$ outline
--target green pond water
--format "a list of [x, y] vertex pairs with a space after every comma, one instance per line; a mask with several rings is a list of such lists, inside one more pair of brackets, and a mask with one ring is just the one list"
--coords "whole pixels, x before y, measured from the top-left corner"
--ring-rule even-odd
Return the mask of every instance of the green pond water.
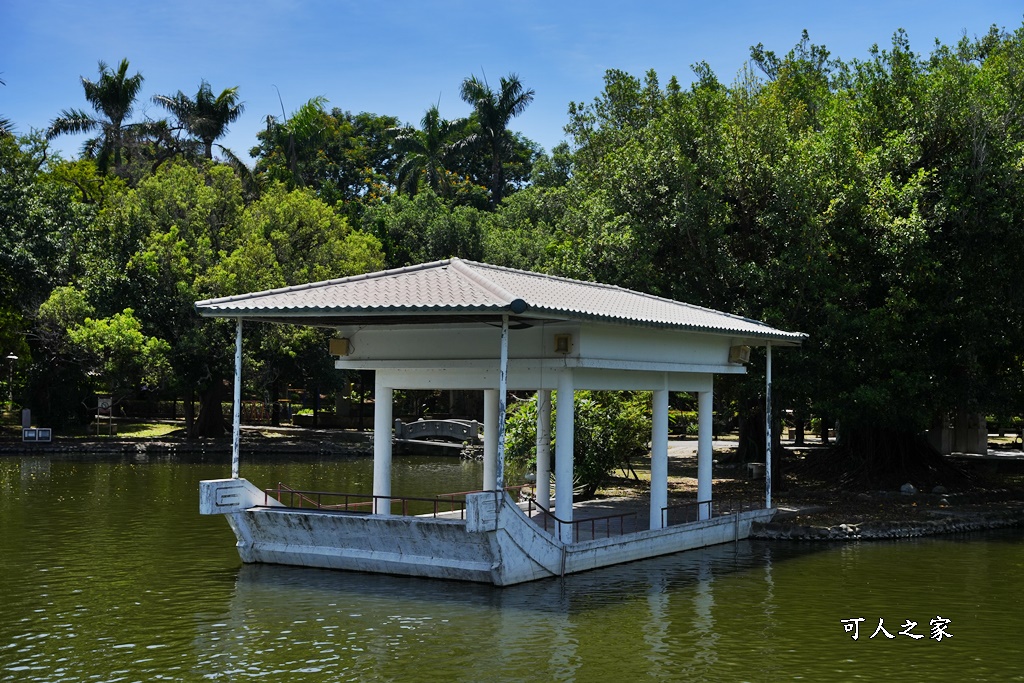
[[[240, 563], [225, 519], [198, 515], [198, 481], [228, 475], [228, 463], [151, 457], [102, 459], [0, 456], [0, 681], [636, 681], [849, 681], [1024, 681], [1024, 530], [906, 541], [841, 545], [743, 542], [503, 589], [480, 585]], [[372, 480], [370, 459], [265, 459], [243, 463], [242, 474], [260, 486], [288, 485], [326, 490], [368, 491]], [[396, 457], [393, 479], [394, 495], [419, 495], [475, 489], [481, 479], [480, 464], [452, 459]], [[941, 616], [948, 637], [933, 638], [930, 621]], [[917, 622], [916, 639], [900, 634], [908, 620]], [[861, 619], [857, 641], [842, 620]], [[881, 619], [892, 640], [875, 632]]]

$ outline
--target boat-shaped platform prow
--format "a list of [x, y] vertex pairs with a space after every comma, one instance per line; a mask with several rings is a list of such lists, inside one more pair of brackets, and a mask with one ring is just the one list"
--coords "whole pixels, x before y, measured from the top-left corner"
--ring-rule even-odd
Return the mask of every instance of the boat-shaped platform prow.
[[258, 506], [280, 506], [281, 504], [266, 495], [264, 491], [255, 486], [246, 479], [238, 478], [206, 480], [200, 482], [200, 514], [206, 515], [225, 514], [243, 511]]
[[467, 495], [464, 515], [406, 516], [285, 507], [245, 480], [203, 481], [204, 514], [225, 513], [238, 539], [238, 550], [243, 561], [293, 565], [450, 579], [506, 585], [566, 574], [746, 538], [752, 521], [770, 518], [772, 510], [748, 511], [656, 530], [644, 530], [603, 538], [593, 538], [565, 543], [528, 516], [506, 493], [487, 492]]

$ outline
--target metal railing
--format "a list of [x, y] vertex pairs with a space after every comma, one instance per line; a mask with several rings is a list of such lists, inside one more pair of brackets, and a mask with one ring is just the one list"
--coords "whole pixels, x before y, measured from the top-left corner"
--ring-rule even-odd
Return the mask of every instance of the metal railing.
[[[637, 529], [636, 522], [638, 515], [635, 511], [575, 519], [570, 521], [561, 519], [554, 515], [549, 509], [542, 506], [533, 498], [528, 498], [527, 503], [527, 516], [546, 532], [550, 532], [557, 537], [561, 537], [561, 530], [563, 526], [570, 526], [573, 530], [573, 540], [578, 541], [624, 535]], [[635, 522], [627, 527], [626, 519], [631, 519]], [[581, 532], [590, 531], [589, 539]]]
[[711, 519], [740, 512], [763, 509], [763, 505], [759, 502], [746, 499], [713, 499], [713, 500], [689, 502], [662, 507], [662, 523], [663, 527]]
[[[308, 509], [363, 514], [379, 513], [385, 505], [388, 509], [388, 514], [403, 516], [420, 516], [427, 515], [435, 517], [457, 513], [460, 520], [465, 520], [465, 497], [470, 494], [482, 493], [486, 491], [470, 491], [440, 494], [433, 497], [387, 496], [378, 496], [367, 494], [293, 489], [280, 481], [276, 488], [265, 489], [265, 505], [272, 498], [286, 507], [297, 509]], [[506, 491], [518, 493], [524, 486], [505, 487]]]

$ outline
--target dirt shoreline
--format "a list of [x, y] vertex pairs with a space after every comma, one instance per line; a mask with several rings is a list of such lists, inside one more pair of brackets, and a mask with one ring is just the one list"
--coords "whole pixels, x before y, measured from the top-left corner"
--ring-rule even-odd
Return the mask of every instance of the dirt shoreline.
[[[955, 534], [1011, 527], [1024, 527], [1024, 460], [994, 464], [976, 459], [961, 462], [972, 474], [955, 484], [955, 490], [931, 487], [908, 495], [896, 490], [845, 490], [828, 481], [803, 479], [794, 474], [803, 458], [813, 457], [814, 449], [800, 450], [789, 447], [782, 450], [782, 475], [773, 484], [773, 506], [779, 510], [772, 522], [756, 525], [750, 537], [761, 539], [804, 542], [881, 540]], [[735, 443], [715, 441], [714, 449], [713, 497], [718, 500], [764, 501], [764, 478], [750, 478], [746, 464], [734, 462]], [[672, 441], [669, 450], [669, 504], [696, 500], [697, 478], [696, 444], [691, 441]], [[640, 482], [629, 473], [618, 473], [604, 493], [614, 496], [645, 496], [649, 478], [649, 459], [635, 466]]]

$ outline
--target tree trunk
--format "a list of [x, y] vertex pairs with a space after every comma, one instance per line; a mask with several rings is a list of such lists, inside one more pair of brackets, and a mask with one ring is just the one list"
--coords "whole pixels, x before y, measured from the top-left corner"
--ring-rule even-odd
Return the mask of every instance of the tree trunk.
[[195, 393], [194, 388], [190, 387], [186, 393], [183, 406], [185, 425], [185, 432], [187, 440], [191, 440], [195, 438], [195, 407], [194, 409]]
[[808, 415], [804, 407], [799, 405], [794, 409], [793, 416], [794, 446], [801, 447], [806, 446], [806, 434], [808, 427], [807, 419]]
[[493, 209], [500, 203], [503, 197], [503, 186], [504, 182], [503, 173], [503, 166], [499, 150], [496, 147], [492, 152], [493, 156], [492, 161], [491, 196], [491, 205]]
[[319, 426], [320, 397], [318, 386], [314, 385], [313, 390], [313, 411], [312, 428], [318, 428]]
[[200, 395], [200, 412], [195, 424], [194, 435], [198, 438], [214, 438], [224, 436], [227, 432], [227, 427], [224, 418], [221, 404], [224, 394], [224, 382], [215, 381], [209, 388]]
[[862, 427], [853, 429], [844, 429], [839, 445], [833, 451], [836, 457], [832, 464], [841, 466], [843, 472], [833, 474], [831, 478], [842, 485], [897, 490], [905, 483], [911, 483], [920, 491], [930, 491], [932, 487], [940, 484], [952, 490], [963, 488], [970, 478], [937, 452], [921, 434], [910, 431], [869, 427]]
[[[765, 417], [764, 405], [748, 406], [747, 410], [740, 413], [739, 422], [739, 441], [737, 449], [738, 462], [745, 463], [753, 462], [766, 463]], [[781, 424], [780, 420], [774, 420], [772, 432], [773, 477], [777, 474], [783, 451], [781, 443]]]
[[271, 386], [271, 425], [275, 427], [280, 426], [281, 410], [280, 396], [277, 383], [273, 382]]
[[748, 404], [740, 411], [738, 421], [739, 425], [739, 436], [737, 450], [737, 456], [740, 463], [765, 462], [764, 417], [764, 408]]

